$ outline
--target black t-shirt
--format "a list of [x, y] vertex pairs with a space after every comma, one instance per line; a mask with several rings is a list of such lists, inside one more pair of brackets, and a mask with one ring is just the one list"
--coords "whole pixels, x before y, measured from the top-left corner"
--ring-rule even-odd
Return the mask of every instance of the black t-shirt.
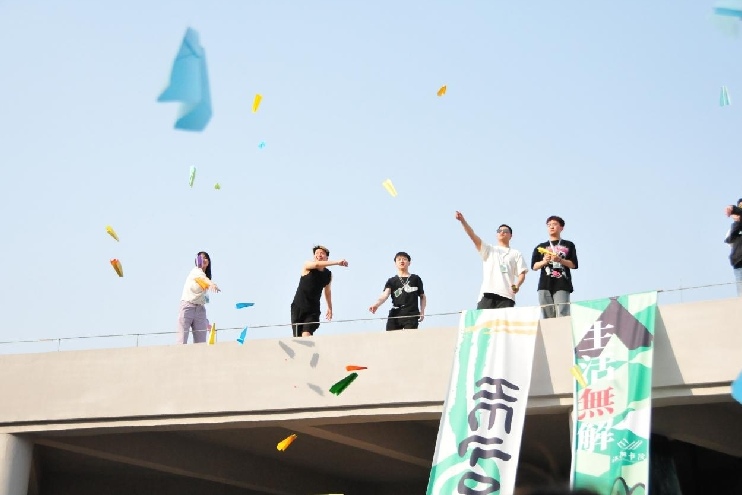
[[[555, 268], [553, 262], [540, 269], [540, 276], [538, 286], [538, 290], [548, 290], [552, 292], [563, 290], [571, 293], [573, 290], [570, 269], [558, 263]], [[537, 251], [539, 247], [552, 251], [558, 254], [563, 258], [572, 262], [575, 268], [578, 268], [578, 260], [575, 245], [570, 241], [562, 239], [558, 241], [547, 241], [539, 244], [533, 251], [531, 262], [531, 269], [535, 263], [539, 262], [543, 259], [543, 255]]]
[[731, 245], [730, 261], [734, 269], [742, 268], [742, 222], [734, 222], [730, 228], [729, 236], [724, 240]]
[[301, 276], [294, 298], [293, 304], [304, 310], [318, 312], [320, 311], [320, 300], [322, 291], [331, 281], [332, 276], [329, 269], [325, 268], [325, 270], [311, 269], [308, 274]]
[[418, 298], [424, 294], [423, 282], [417, 274], [412, 274], [408, 277], [403, 277], [395, 276], [388, 279], [385, 285], [384, 289], [390, 289], [393, 307], [402, 309], [404, 313], [415, 314], [419, 314], [418, 303]]

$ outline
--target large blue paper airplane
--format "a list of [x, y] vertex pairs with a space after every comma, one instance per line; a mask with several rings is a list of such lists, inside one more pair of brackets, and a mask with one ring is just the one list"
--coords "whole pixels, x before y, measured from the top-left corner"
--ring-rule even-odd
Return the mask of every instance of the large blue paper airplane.
[[202, 131], [211, 119], [212, 113], [205, 52], [199, 41], [198, 32], [188, 27], [178, 53], [173, 64], [169, 85], [158, 98], [158, 102], [181, 102], [177, 120], [174, 127], [178, 129], [193, 131]]

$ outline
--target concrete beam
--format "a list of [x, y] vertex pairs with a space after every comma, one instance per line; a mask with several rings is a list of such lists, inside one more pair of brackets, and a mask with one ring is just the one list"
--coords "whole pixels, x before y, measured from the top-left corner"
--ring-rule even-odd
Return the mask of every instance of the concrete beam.
[[354, 487], [349, 481], [278, 463], [236, 450], [164, 433], [147, 433], [72, 437], [46, 437], [36, 439], [37, 444], [115, 462], [127, 464], [170, 474], [209, 481], [275, 495], [304, 495], [308, 493], [350, 493]]

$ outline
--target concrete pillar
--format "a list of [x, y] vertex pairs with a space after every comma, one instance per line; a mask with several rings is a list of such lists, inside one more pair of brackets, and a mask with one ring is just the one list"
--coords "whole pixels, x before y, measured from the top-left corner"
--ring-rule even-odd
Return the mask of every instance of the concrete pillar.
[[33, 445], [30, 441], [11, 434], [0, 434], [0, 495], [27, 495], [32, 462]]

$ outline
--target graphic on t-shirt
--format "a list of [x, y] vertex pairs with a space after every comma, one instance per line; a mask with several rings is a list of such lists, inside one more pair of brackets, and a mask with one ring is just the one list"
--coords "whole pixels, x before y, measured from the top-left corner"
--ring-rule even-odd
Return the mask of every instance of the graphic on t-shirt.
[[[564, 267], [560, 262], [555, 262], [551, 262], [551, 266], [547, 266], [545, 269], [547, 276], [554, 278], [560, 278], [565, 276]], [[568, 247], [557, 244], [558, 245], [551, 245], [548, 249], [555, 254], [557, 254], [560, 258], [565, 259], [568, 257], [569, 249]]]

